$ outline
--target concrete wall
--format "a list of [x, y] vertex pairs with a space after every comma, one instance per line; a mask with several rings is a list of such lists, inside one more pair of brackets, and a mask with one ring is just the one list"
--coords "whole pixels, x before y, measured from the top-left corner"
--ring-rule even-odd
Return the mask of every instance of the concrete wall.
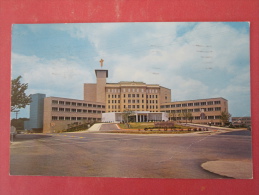
[[85, 83], [84, 86], [84, 99], [85, 101], [89, 101], [96, 102], [97, 98], [96, 96], [97, 92], [96, 89], [97, 85], [95, 84]]

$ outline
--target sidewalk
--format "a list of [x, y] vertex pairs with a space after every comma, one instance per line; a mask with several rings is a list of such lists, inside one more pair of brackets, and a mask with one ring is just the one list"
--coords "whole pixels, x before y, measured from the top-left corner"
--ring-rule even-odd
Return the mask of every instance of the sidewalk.
[[201, 167], [206, 170], [213, 173], [218, 174], [222, 176], [225, 176], [237, 179], [251, 179], [253, 178], [253, 174], [252, 172], [253, 170], [252, 165], [252, 161], [250, 160], [219, 160], [215, 161], [209, 161], [202, 164]]
[[87, 130], [89, 131], [87, 132], [95, 132], [99, 131], [103, 123], [97, 123], [99, 124], [95, 124]]

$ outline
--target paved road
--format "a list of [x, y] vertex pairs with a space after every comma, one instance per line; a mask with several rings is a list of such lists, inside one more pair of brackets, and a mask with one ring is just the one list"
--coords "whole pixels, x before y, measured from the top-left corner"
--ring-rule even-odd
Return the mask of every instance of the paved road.
[[100, 127], [100, 131], [107, 131], [116, 130], [120, 130], [116, 124], [102, 124], [101, 129]]
[[222, 178], [222, 176], [208, 172], [201, 168], [201, 163], [222, 159], [232, 160], [241, 159], [246, 160], [251, 158], [251, 135], [219, 134], [214, 135], [204, 134], [161, 135], [135, 135], [121, 134], [91, 133], [81, 132], [77, 133], [49, 134], [47, 135], [40, 134], [18, 135], [11, 147], [10, 170], [11, 175], [30, 175], [75, 176], [104, 177], [121, 177], [144, 178]]

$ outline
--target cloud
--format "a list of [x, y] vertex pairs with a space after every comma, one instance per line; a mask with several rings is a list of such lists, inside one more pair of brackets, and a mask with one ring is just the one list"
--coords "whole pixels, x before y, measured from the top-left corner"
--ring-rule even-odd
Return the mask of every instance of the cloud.
[[[240, 105], [240, 109], [236, 109], [233, 103], [241, 105], [245, 100], [250, 105], [249, 96], [249, 81], [250, 77], [249, 66], [249, 36], [248, 32], [242, 29], [234, 28], [227, 23], [222, 22], [180, 23], [111, 23], [89, 24], [59, 24], [31, 26], [33, 33], [37, 32], [41, 28], [46, 28], [51, 29], [55, 32], [60, 31], [64, 32], [69, 35], [69, 42], [71, 47], [78, 47], [72, 43], [84, 43], [73, 53], [74, 58], [64, 55], [60, 58], [51, 58], [34, 55], [27, 56], [20, 51], [12, 54], [13, 72], [13, 76], [22, 74], [24, 80], [29, 83], [30, 90], [34, 92], [40, 92], [45, 91], [48, 95], [75, 98], [79, 99], [83, 94], [83, 82], [95, 82], [95, 77], [93, 64], [99, 65], [99, 59], [104, 58], [104, 69], [109, 69], [109, 75], [108, 82], [131, 81], [141, 81], [150, 84], [159, 84], [172, 90], [172, 100], [181, 100], [200, 99], [214, 97], [224, 97], [229, 100], [230, 105], [230, 109], [237, 113], [247, 112], [248, 108]], [[76, 57], [77, 52], [81, 55]], [[66, 52], [66, 48], [61, 48]]]
[[90, 71], [90, 70], [75, 62], [65, 59], [48, 60], [39, 58], [35, 56], [24, 56], [16, 53], [12, 53], [12, 68], [15, 69], [15, 74], [13, 74], [13, 77], [22, 76], [24, 82], [29, 84], [28, 93], [46, 93], [47, 96], [54, 96], [72, 98], [82, 99], [83, 93], [83, 82], [94, 82], [94, 75]]

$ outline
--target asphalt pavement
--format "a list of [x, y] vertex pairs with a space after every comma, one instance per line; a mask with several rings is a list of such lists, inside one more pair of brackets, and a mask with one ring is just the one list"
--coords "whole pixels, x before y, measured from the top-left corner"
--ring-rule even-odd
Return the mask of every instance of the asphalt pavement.
[[117, 126], [99, 124], [92, 129], [94, 131], [86, 131], [74, 133], [46, 134], [31, 134], [17, 135], [17, 137], [11, 145], [11, 157], [10, 164], [12, 175], [34, 175], [79, 176], [116, 177], [131, 177], [136, 178], [140, 177], [161, 178], [223, 178], [248, 179], [253, 177], [252, 174], [251, 132], [246, 130], [217, 130], [216, 134], [214, 130], [207, 134], [201, 134], [204, 132], [197, 132], [179, 135], [175, 134], [164, 135], [160, 134], [138, 135], [104, 133], [101, 129], [107, 130], [107, 128], [117, 128]]

